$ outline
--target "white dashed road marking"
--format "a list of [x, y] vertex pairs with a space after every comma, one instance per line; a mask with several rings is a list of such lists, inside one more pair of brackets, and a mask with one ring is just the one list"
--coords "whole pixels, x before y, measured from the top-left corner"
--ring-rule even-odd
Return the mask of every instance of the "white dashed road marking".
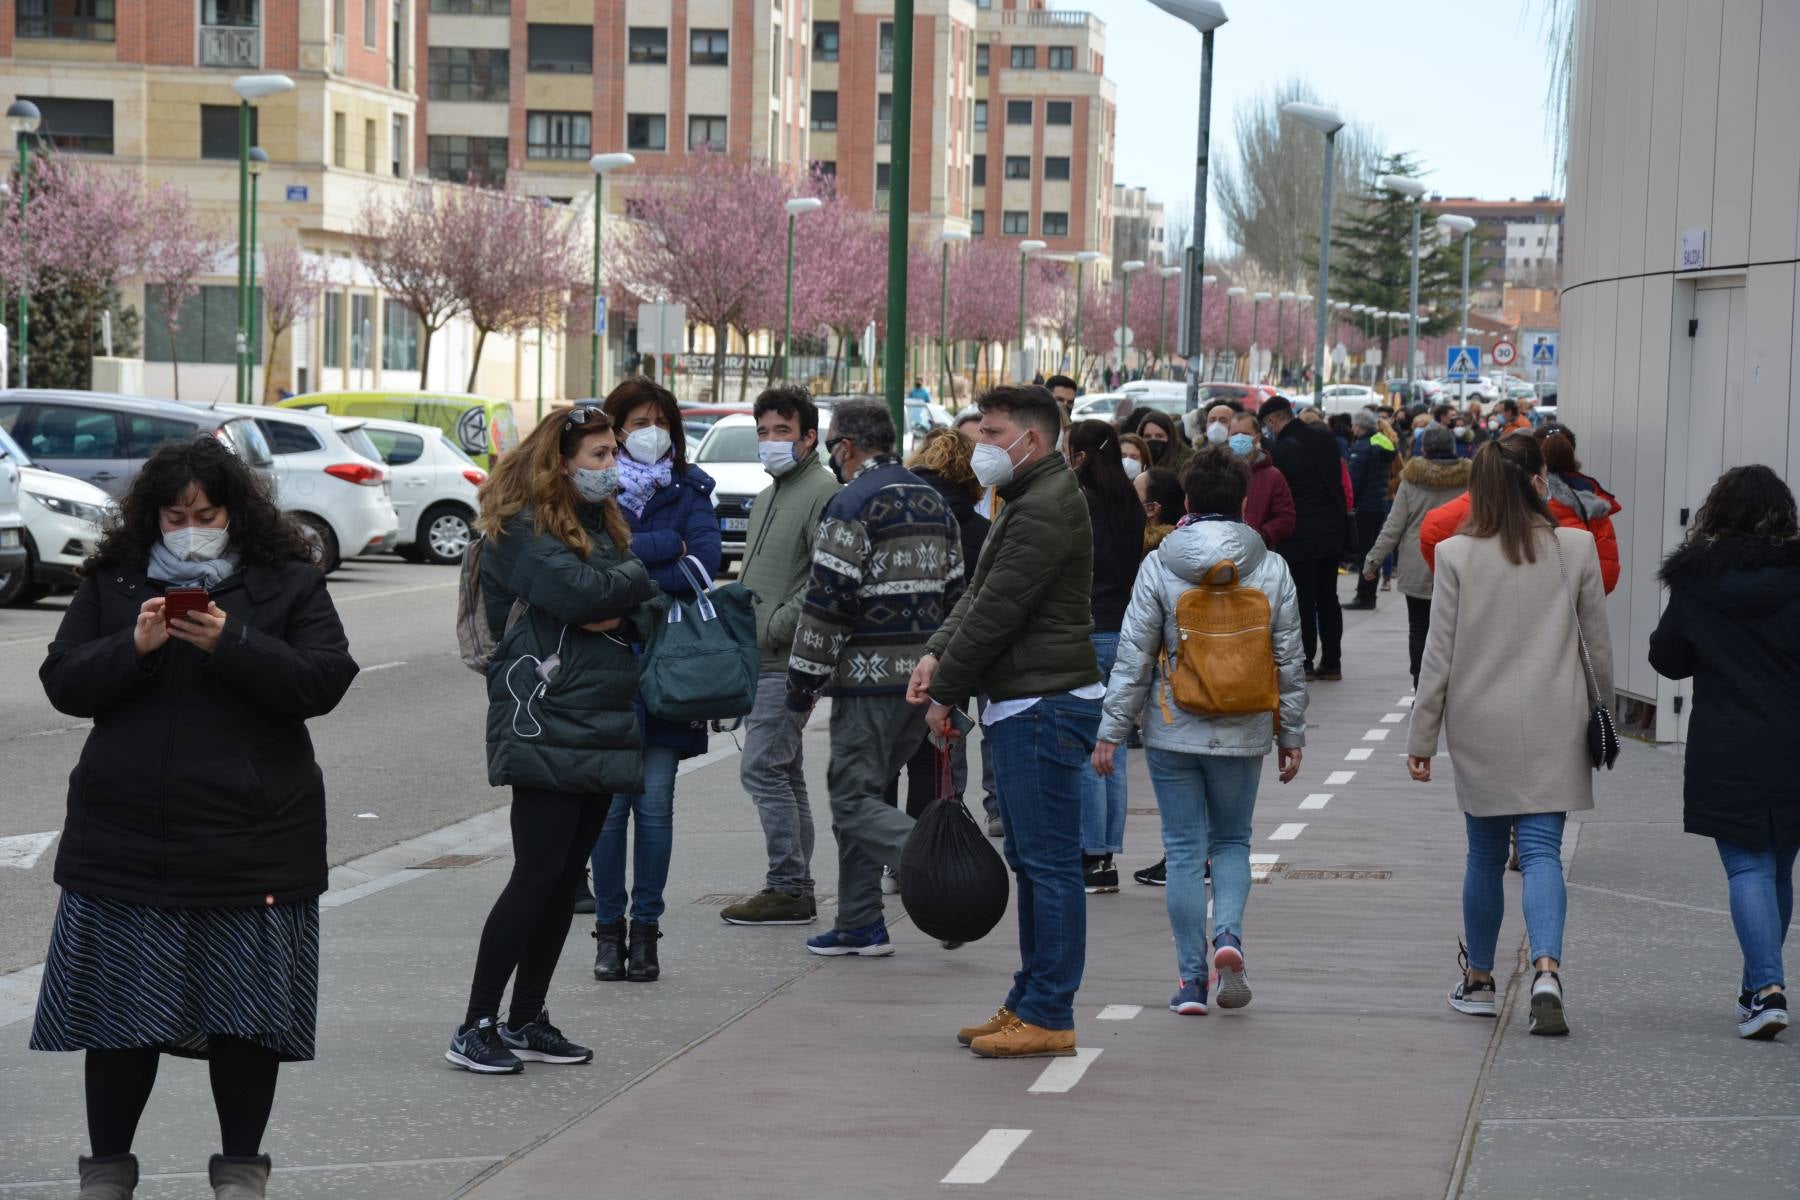
[[990, 1129], [962, 1158], [942, 1180], [942, 1184], [979, 1184], [988, 1182], [999, 1172], [1013, 1152], [1029, 1137], [1032, 1131], [1025, 1129]]
[[1391, 712], [1384, 715], [1381, 719], [1383, 724], [1393, 724], [1403, 722], [1406, 718], [1406, 714], [1402, 712]]
[[1295, 840], [1306, 827], [1306, 823], [1282, 823], [1270, 836], [1270, 840]]
[[1383, 741], [1387, 739], [1391, 731], [1385, 728], [1378, 728], [1367, 731], [1362, 740], [1369, 741]]
[[1356, 772], [1352, 771], [1337, 771], [1329, 774], [1325, 781], [1325, 786], [1343, 786], [1348, 784], [1354, 779]]
[[1249, 855], [1251, 873], [1253, 881], [1260, 878], [1266, 880], [1273, 869], [1279, 861], [1279, 855], [1263, 853], [1253, 853]]
[[1135, 1018], [1142, 1010], [1142, 1006], [1134, 1005], [1108, 1004], [1100, 1011], [1097, 1019], [1104, 1020], [1129, 1020]]
[[1411, 696], [1404, 696], [1397, 701], [1398, 705], [1409, 707], [1413, 705], [1415, 697]]
[[1330, 793], [1316, 793], [1308, 795], [1300, 804], [1299, 808], [1304, 810], [1315, 809], [1323, 809], [1334, 796]]
[[1053, 1059], [1045, 1068], [1037, 1080], [1029, 1087], [1028, 1092], [1035, 1094], [1068, 1092], [1082, 1077], [1090, 1066], [1102, 1053], [1100, 1048], [1080, 1047], [1073, 1056]]
[[1372, 755], [1374, 749], [1366, 747], [1360, 747], [1349, 750], [1346, 756], [1346, 761], [1351, 761], [1356, 762], [1368, 760]]

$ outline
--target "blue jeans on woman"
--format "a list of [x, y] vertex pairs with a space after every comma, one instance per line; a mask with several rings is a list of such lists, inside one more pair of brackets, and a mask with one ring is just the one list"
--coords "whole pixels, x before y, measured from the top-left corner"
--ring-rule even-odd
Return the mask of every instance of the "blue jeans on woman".
[[1205, 870], [1210, 857], [1213, 895], [1213, 936], [1229, 933], [1241, 941], [1243, 912], [1251, 884], [1249, 854], [1253, 813], [1263, 759], [1259, 756], [1228, 756], [1192, 754], [1151, 748], [1144, 751], [1161, 816], [1166, 859], [1166, 906], [1177, 948], [1179, 973], [1182, 981], [1207, 980], [1210, 971]]
[[[1127, 810], [1127, 748], [1122, 744], [1115, 751], [1113, 774], [1106, 777], [1099, 776], [1090, 764], [1084, 765], [1082, 775], [1081, 839], [1083, 855], [1100, 856], [1122, 852]], [[1092, 633], [1091, 638], [1103, 679], [1110, 677], [1116, 657], [1119, 633]]]
[[1753, 992], [1772, 985], [1785, 986], [1782, 951], [1793, 913], [1793, 873], [1800, 842], [1754, 850], [1720, 839], [1715, 840], [1730, 883], [1730, 908], [1733, 924], [1745, 961], [1741, 987]]
[[672, 854], [673, 793], [680, 755], [673, 747], [648, 746], [643, 749], [644, 793], [637, 795], [615, 795], [591, 858], [595, 904], [595, 917], [597, 924], [613, 924], [625, 919], [627, 902], [625, 860], [627, 819], [634, 819], [636, 827], [630, 899], [632, 922], [656, 925], [665, 911], [664, 892]]
[[1510, 835], [1515, 827], [1523, 888], [1522, 902], [1533, 962], [1546, 956], [1560, 963], [1567, 902], [1559, 848], [1566, 818], [1565, 813], [1536, 813], [1513, 816], [1476, 817], [1465, 813], [1468, 846], [1463, 891], [1463, 909], [1465, 938], [1470, 969], [1491, 973], [1504, 909], [1503, 881], [1510, 855]]

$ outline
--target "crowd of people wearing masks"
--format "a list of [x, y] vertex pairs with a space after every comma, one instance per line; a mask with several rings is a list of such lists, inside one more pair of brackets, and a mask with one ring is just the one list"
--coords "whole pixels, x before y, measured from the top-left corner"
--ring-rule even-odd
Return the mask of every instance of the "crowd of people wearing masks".
[[[731, 926], [815, 926], [821, 919], [803, 741], [815, 705], [829, 697], [827, 803], [837, 854], [836, 902], [805, 948], [824, 957], [891, 956], [887, 906], [910, 832], [932, 801], [981, 788], [984, 823], [1011, 871], [1020, 963], [989, 1016], [954, 1031], [959, 1044], [988, 1059], [1074, 1055], [1089, 900], [1118, 890], [1130, 748], [1141, 747], [1158, 808], [1165, 859], [1135, 876], [1166, 889], [1180, 1015], [1249, 1005], [1250, 836], [1266, 758], [1283, 785], [1302, 771], [1311, 687], [1343, 679], [1341, 573], [1358, 575], [1352, 609], [1374, 607], [1385, 570], [1406, 600], [1414, 710], [1406, 750], [1410, 777], [1428, 783], [1446, 743], [1468, 844], [1454, 1010], [1494, 1017], [1504, 872], [1517, 863], [1533, 971], [1528, 1009], [1533, 1034], [1565, 1034], [1561, 841], [1567, 815], [1593, 805], [1592, 725], [1614, 702], [1605, 597], [1618, 578], [1617, 500], [1581, 468], [1573, 432], [1559, 425], [1475, 432], [1466, 413], [1365, 409], [1338, 426], [1276, 394], [1252, 412], [1220, 402], [1187, 422], [1147, 407], [1125, 422], [1069, 419], [1073, 380], [993, 388], [906, 457], [885, 403], [838, 400], [826, 426], [805, 388], [771, 386], [753, 404], [759, 457], [772, 481], [752, 506], [739, 580], [754, 607], [755, 697], [741, 728], [740, 784], [761, 822], [767, 858], [754, 892], [721, 912]], [[218, 1200], [263, 1197], [271, 1164], [261, 1145], [281, 1064], [314, 1057], [326, 790], [305, 725], [340, 702], [358, 669], [307, 540], [230, 450], [208, 437], [153, 452], [108, 526], [39, 674], [56, 709], [95, 721], [72, 779], [55, 877], [61, 889], [31, 1046], [84, 1053], [90, 1155], [80, 1158], [81, 1200], [129, 1200], [138, 1179], [132, 1140], [165, 1054], [207, 1059], [222, 1141], [207, 1169]], [[689, 460], [678, 403], [664, 387], [633, 377], [602, 401], [554, 411], [497, 464], [482, 489], [472, 619], [492, 642], [486, 732], [489, 783], [511, 789], [512, 869], [472, 947], [468, 995], [443, 1057], [477, 1075], [593, 1060], [551, 1020], [549, 991], [576, 911], [593, 911], [597, 982], [657, 982], [679, 763], [707, 749], [707, 725], [649, 713], [638, 681], [660, 627], [712, 592], [722, 550], [709, 476]], [[1685, 793], [1686, 828], [1717, 841], [1744, 961], [1736, 1015], [1743, 1037], [1770, 1038], [1786, 1026], [1782, 958], [1800, 830], [1800, 749], [1785, 729], [1800, 702], [1800, 535], [1792, 492], [1766, 467], [1739, 467], [1719, 479], [1663, 573], [1670, 599], [1650, 646], [1656, 671], [1695, 681]]]

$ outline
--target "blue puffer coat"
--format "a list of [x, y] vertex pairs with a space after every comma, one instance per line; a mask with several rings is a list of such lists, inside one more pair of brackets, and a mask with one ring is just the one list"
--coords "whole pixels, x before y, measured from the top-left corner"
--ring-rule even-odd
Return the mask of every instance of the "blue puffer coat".
[[[685, 472], [651, 495], [641, 516], [621, 506], [633, 532], [631, 548], [634, 555], [643, 562], [660, 590], [677, 599], [690, 600], [695, 596], [677, 564], [684, 553], [697, 559], [712, 576], [721, 566], [721, 531], [710, 500], [715, 481], [697, 466], [689, 465]], [[706, 752], [708, 735], [704, 723], [673, 723], [647, 716], [640, 699], [638, 710], [646, 745], [674, 748], [685, 758]]]

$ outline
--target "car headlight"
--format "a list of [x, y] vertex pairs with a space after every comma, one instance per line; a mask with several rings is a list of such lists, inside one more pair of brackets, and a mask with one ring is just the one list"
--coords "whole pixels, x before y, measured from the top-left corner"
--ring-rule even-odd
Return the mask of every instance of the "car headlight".
[[100, 524], [106, 517], [106, 509], [100, 506], [40, 493], [28, 492], [30, 496], [52, 512], [94, 524]]

